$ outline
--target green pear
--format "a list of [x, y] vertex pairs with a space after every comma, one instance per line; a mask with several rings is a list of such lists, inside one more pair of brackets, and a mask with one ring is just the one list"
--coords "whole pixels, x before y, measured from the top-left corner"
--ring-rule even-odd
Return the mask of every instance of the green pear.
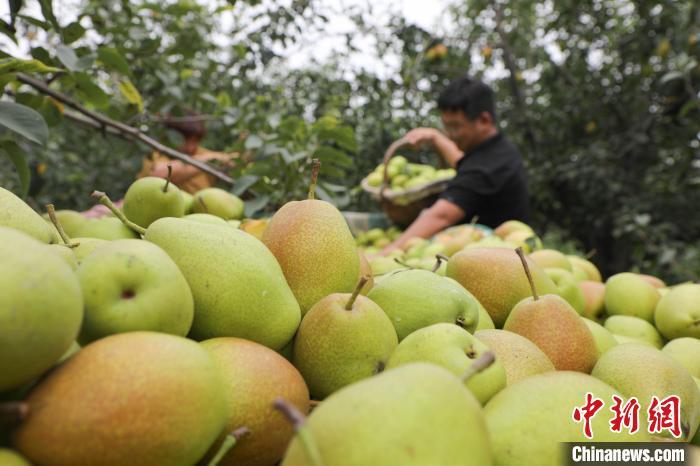
[[588, 273], [582, 268], [579, 265], [571, 264], [573, 277], [574, 276], [579, 282], [581, 281], [588, 280], [589, 278]]
[[131, 184], [124, 197], [123, 212], [129, 220], [145, 228], [158, 218], [167, 217], [182, 217], [185, 213], [184, 201], [180, 190], [168, 180], [157, 177], [144, 177], [138, 179]]
[[554, 366], [551, 361], [536, 345], [526, 338], [509, 331], [492, 329], [494, 330], [483, 330], [477, 332], [473, 335], [495, 353], [496, 359], [503, 365], [506, 375], [506, 385], [511, 385], [520, 380], [537, 374], [555, 370]]
[[515, 231], [506, 236], [503, 240], [507, 242], [523, 248], [524, 252], [529, 253], [543, 248], [541, 240], [533, 233], [522, 231]]
[[379, 276], [384, 275], [390, 272], [396, 271], [404, 268], [405, 267], [398, 263], [393, 259], [394, 258], [378, 256], [373, 258], [369, 261], [373, 276]]
[[658, 346], [648, 341], [637, 338], [631, 337], [626, 335], [614, 334], [613, 332], [613, 336], [618, 344], [632, 343], [639, 344], [643, 344], [643, 345], [658, 349]]
[[206, 188], [197, 192], [194, 196], [191, 210], [195, 213], [208, 213], [222, 218], [226, 220], [243, 218], [244, 210], [244, 204], [242, 200], [236, 196], [220, 188]]
[[78, 267], [78, 260], [72, 248], [66, 245], [62, 244], [51, 244], [47, 245], [47, 249], [53, 254], [59, 257], [63, 260], [75, 271]]
[[579, 286], [579, 281], [572, 273], [560, 268], [545, 268], [544, 270], [550, 278], [554, 282], [558, 289], [558, 294], [566, 300], [580, 315], [584, 315], [586, 308], [586, 301], [582, 290]]
[[479, 303], [473, 296], [455, 281], [426, 270], [408, 270], [391, 274], [375, 285], [368, 295], [389, 317], [396, 330], [400, 341], [416, 330], [436, 323], [445, 322], [456, 324], [471, 332], [477, 327], [479, 316]]
[[71, 239], [71, 243], [79, 245], [72, 249], [78, 262], [79, 263], [92, 253], [96, 248], [103, 244], [107, 244], [108, 240], [99, 239], [97, 238], [77, 237]]
[[684, 337], [700, 338], [700, 284], [694, 284], [690, 283], [673, 287], [667, 294], [660, 299], [654, 313], [654, 321], [661, 334], [668, 339], [674, 339]]
[[669, 342], [663, 347], [662, 351], [685, 367], [693, 377], [700, 378], [700, 339], [687, 337], [682, 337]]
[[637, 274], [625, 272], [611, 276], [606, 282], [605, 287], [605, 308], [610, 315], [627, 315], [641, 318], [649, 322], [653, 321], [655, 307], [660, 298], [658, 290]]
[[[239, 228], [241, 225], [241, 221], [239, 220], [227, 220], [226, 223], [230, 226], [234, 228]], [[260, 239], [259, 237], [258, 239]]]
[[280, 397], [291, 403], [304, 415], [309, 411], [309, 392], [304, 380], [298, 370], [288, 361], [267, 347], [247, 340], [236, 338], [216, 338], [199, 343], [213, 356], [223, 372], [226, 392], [229, 394], [227, 408], [228, 423], [219, 439], [210, 449], [209, 453], [201, 463], [208, 464], [219, 449], [226, 435], [245, 425], [251, 433], [244, 440], [227, 452], [217, 465], [221, 466], [245, 465], [250, 466], [273, 466], [280, 461], [293, 435], [292, 427], [282, 415], [274, 409], [273, 402]]
[[583, 294], [585, 302], [585, 306], [583, 316], [593, 320], [600, 319], [605, 310], [604, 306], [605, 288], [605, 284], [595, 281], [585, 280], [578, 283]]
[[[56, 210], [55, 214], [66, 234], [70, 237], [75, 236], [78, 231], [89, 219], [80, 213], [80, 212], [72, 210]], [[41, 215], [47, 222], [53, 226], [49, 218], [48, 214]]]
[[590, 261], [581, 257], [573, 255], [567, 255], [566, 257], [569, 261], [571, 263], [572, 267], [576, 267], [586, 272], [588, 278], [582, 279], [596, 282], [602, 282], [602, 277], [597, 267]]
[[[680, 396], [681, 402], [681, 417], [680, 421], [681, 433], [681, 440], [688, 441], [693, 437], [700, 421], [700, 391], [686, 368], [662, 351], [644, 345], [631, 343], [616, 346], [602, 355], [592, 372], [593, 376], [609, 384], [627, 397], [636, 397], [640, 404], [640, 425], [648, 425], [648, 408], [654, 395], [661, 400], [670, 395]], [[662, 436], [670, 435], [665, 431]]]
[[224, 225], [228, 226], [227, 221], [220, 217], [214, 215], [202, 213], [195, 213], [191, 214], [188, 214], [181, 218], [185, 220], [202, 223], [220, 225]]
[[[589, 375], [567, 371], [554, 371], [532, 376], [507, 387], [490, 400], [485, 407], [484, 412], [493, 444], [494, 466], [560, 466], [567, 463], [563, 453], [562, 442], [610, 442], [651, 441], [643, 427], [633, 435], [624, 429], [619, 433], [612, 432], [609, 423], [613, 414], [607, 405], [612, 402], [612, 396], [620, 394], [609, 385]], [[586, 402], [587, 392], [603, 400], [606, 406], [591, 419], [592, 439], [585, 438], [583, 424], [573, 421], [572, 416], [575, 409], [583, 406]]]
[[495, 329], [495, 326], [490, 316], [483, 306], [479, 303], [479, 316], [478, 323], [474, 331], [484, 330], [491, 329]]
[[221, 371], [211, 355], [197, 343], [182, 337], [152, 332], [132, 332], [105, 337], [87, 346], [54, 370], [31, 392], [26, 401], [30, 414], [14, 432], [14, 444], [33, 463], [44, 465], [101, 466], [192, 466], [200, 459], [222, 431], [226, 423], [226, 393]]
[[84, 298], [85, 316], [79, 340], [83, 344], [113, 334], [141, 330], [157, 331], [186, 337], [191, 327], [194, 314], [194, 305], [191, 291], [184, 277], [173, 260], [160, 248], [154, 244], [143, 240], [126, 239], [113, 241], [99, 247], [81, 263], [78, 273]]
[[514, 220], [510, 220], [505, 222], [500, 225], [494, 230], [494, 234], [502, 238], [504, 238], [510, 234], [516, 231], [525, 231], [529, 233], [534, 234], [534, 232], [531, 227], [524, 223], [520, 221]]
[[463, 249], [486, 248], [493, 248], [514, 249], [513, 245], [504, 241], [504, 240], [497, 236], [487, 236], [477, 241], [467, 244]]
[[571, 263], [563, 253], [552, 249], [541, 249], [529, 254], [530, 259], [540, 267], [544, 269], [549, 268], [560, 268], [570, 272], [572, 271]]
[[606, 319], [604, 326], [607, 330], [616, 335], [620, 335], [625, 336], [639, 340], [645, 341], [659, 349], [663, 346], [663, 342], [661, 336], [653, 325], [646, 321], [636, 317], [621, 315], [614, 315]]
[[12, 450], [4, 448], [0, 448], [0, 465], [5, 466], [31, 466], [31, 464], [23, 457], [18, 453]]
[[[387, 369], [415, 362], [429, 362], [444, 367], [457, 376], [463, 375], [479, 356], [488, 351], [489, 347], [464, 329], [449, 323], [439, 323], [416, 330], [400, 342], [388, 361]], [[506, 372], [502, 363], [497, 357], [495, 361], [491, 366], [469, 378], [465, 384], [480, 402], [484, 404], [494, 395], [506, 386]]]
[[598, 357], [614, 346], [618, 345], [618, 342], [616, 338], [611, 332], [601, 325], [587, 318], [582, 317], [583, 321], [587, 325], [593, 336], [598, 353]]
[[36, 378], [53, 365], [71, 345], [78, 333], [83, 315], [83, 302], [78, 280], [70, 266], [61, 258], [47, 251], [45, 244], [22, 232], [11, 228], [0, 227], [0, 283], [2, 287], [0, 294], [0, 392], [16, 388]]
[[146, 231], [144, 238], [162, 248], [173, 260], [182, 272], [191, 289], [195, 304], [195, 314], [190, 336], [200, 340], [222, 336], [234, 336], [255, 341], [273, 349], [280, 349], [291, 340], [299, 324], [300, 318], [299, 306], [295, 300], [278, 263], [264, 244], [251, 235], [227, 225], [211, 225], [168, 217], [155, 221]]
[[127, 239], [139, 238], [136, 233], [125, 225], [117, 217], [103, 217], [98, 219], [89, 219], [78, 231], [76, 236], [94, 238], [106, 240]]
[[[412, 363], [391, 370], [351, 385], [335, 393], [316, 408], [308, 419], [306, 426], [318, 449], [322, 463], [329, 466], [357, 466], [380, 465], [421, 466], [428, 465], [453, 466], [489, 466], [493, 464], [489, 439], [479, 403], [459, 379], [448, 371], [432, 364]], [[289, 447], [281, 466], [306, 466], [312, 463], [297, 434]]]
[[188, 214], [192, 213], [193, 204], [194, 200], [194, 196], [188, 192], [181, 189], [180, 193], [182, 197], [183, 201], [184, 213]]
[[358, 294], [365, 281], [361, 280], [353, 294], [339, 293], [331, 294], [314, 305], [304, 316], [295, 337], [294, 352], [294, 363], [304, 377], [314, 398], [322, 399], [345, 386], [383, 371], [389, 357], [397, 346], [398, 338], [390, 320], [378, 305], [369, 298]]
[[13, 228], [22, 232], [46, 244], [58, 243], [58, 237], [53, 226], [49, 225], [45, 220], [28, 205], [13, 193], [10, 191], [0, 187], [0, 226]]

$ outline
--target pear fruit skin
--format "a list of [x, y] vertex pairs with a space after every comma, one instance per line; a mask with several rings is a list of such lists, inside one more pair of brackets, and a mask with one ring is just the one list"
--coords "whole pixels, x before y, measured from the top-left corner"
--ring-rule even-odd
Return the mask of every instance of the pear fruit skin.
[[78, 245], [72, 249], [79, 264], [81, 262], [88, 256], [98, 247], [103, 244], [105, 244], [110, 240], [106, 240], [95, 238], [77, 237], [71, 239], [71, 242]]
[[194, 304], [189, 285], [173, 260], [160, 248], [154, 244], [143, 240], [126, 239], [112, 241], [95, 249], [81, 264], [78, 273], [84, 300], [85, 316], [79, 339], [81, 345], [112, 334], [142, 330], [162, 332], [185, 337], [191, 328], [194, 315]]
[[57, 368], [32, 391], [26, 400], [30, 414], [14, 433], [14, 444], [31, 462], [47, 466], [154, 466], [192, 466], [202, 457], [224, 428], [226, 421], [226, 397], [222, 375], [217, 364], [207, 351], [195, 342], [181, 337], [152, 332], [131, 332], [103, 338], [85, 347]]
[[[524, 298], [531, 296], [531, 290], [520, 259], [511, 248], [468, 248], [452, 256], [448, 262], [447, 269], [447, 277], [453, 278], [472, 294], [484, 307], [488, 312], [497, 328], [502, 328], [512, 308]], [[540, 294], [558, 293], [557, 287], [540, 267], [536, 266], [532, 260], [526, 258], [537, 289]]]
[[477, 326], [474, 330], [475, 332], [480, 330], [495, 329], [495, 326], [490, 316], [483, 306], [479, 303], [479, 318]]
[[555, 370], [554, 366], [551, 361], [536, 345], [526, 338], [509, 331], [492, 329], [475, 332], [474, 336], [485, 344], [495, 354], [496, 358], [504, 367], [506, 374], [506, 385], [511, 385], [516, 382], [530, 376]]
[[645, 320], [635, 317], [623, 315], [614, 315], [607, 318], [604, 324], [605, 328], [616, 336], [625, 336], [636, 340], [640, 340], [649, 344], [660, 350], [663, 345], [663, 341], [660, 334], [650, 323]]
[[607, 329], [598, 323], [582, 316], [582, 319], [592, 333], [598, 353], [598, 357], [611, 348], [619, 344], [615, 336]]
[[689, 337], [700, 339], [700, 284], [684, 284], [674, 287], [664, 296], [659, 301], [654, 313], [654, 320], [656, 327], [665, 338], [670, 339]]
[[192, 213], [184, 216], [183, 219], [196, 222], [210, 224], [229, 226], [227, 223], [227, 221], [220, 217], [211, 214], [201, 213]]
[[[163, 217], [182, 217], [185, 213], [184, 201], [178, 187], [162, 178], [156, 177], [143, 177], [133, 182], [128, 189], [124, 197], [123, 212], [127, 218], [141, 227], [146, 228], [157, 219]], [[167, 191], [164, 190], [167, 183]]]
[[363, 287], [361, 291], [362, 295], [366, 296], [373, 287], [374, 285], [374, 279], [371, 267], [369, 263], [364, 254], [358, 251], [360, 262], [360, 271], [359, 275], [358, 280], [362, 277], [367, 277], [368, 279], [366, 283]]
[[[392, 465], [399, 466], [419, 466], [430, 465], [453, 466], [489, 466], [493, 464], [490, 443], [480, 405], [459, 379], [445, 369], [432, 364], [413, 363], [390, 370], [371, 378], [351, 385], [337, 392], [315, 408], [308, 420], [307, 426], [319, 449], [320, 456], [325, 465], [342, 466]], [[307, 466], [310, 461], [297, 436], [290, 444], [281, 466]]]
[[18, 453], [12, 450], [4, 448], [0, 448], [0, 465], [5, 466], [32, 466], [29, 462]]
[[[485, 406], [484, 411], [492, 441], [496, 466], [560, 466], [567, 463], [560, 442], [612, 442], [651, 441], [642, 424], [639, 431], [632, 435], [625, 429], [620, 433], [611, 432], [609, 424], [612, 414], [608, 406], [612, 401], [612, 395], [621, 395], [607, 384], [589, 375], [568, 371], [555, 371], [531, 376], [507, 387], [499, 393]], [[585, 438], [583, 423], [577, 423], [572, 420], [573, 409], [585, 405], [587, 391], [607, 404], [591, 420], [593, 439]]]
[[[88, 218], [84, 216], [78, 211], [62, 209], [63, 210], [56, 210], [55, 214], [65, 233], [70, 237], [76, 236], [78, 231], [88, 220]], [[47, 213], [41, 216], [53, 227], [53, 226]]]
[[700, 339], [684, 337], [670, 341], [663, 347], [662, 351], [685, 367], [694, 378], [700, 378]]
[[365, 296], [358, 295], [351, 310], [344, 309], [352, 295], [344, 293], [334, 293], [321, 300], [306, 313], [302, 320], [294, 340], [294, 364], [300, 371], [307, 383], [312, 396], [316, 399], [322, 399], [343, 387], [382, 371], [398, 343], [396, 332], [390, 320], [378, 305]]
[[244, 204], [242, 200], [236, 196], [220, 188], [205, 188], [194, 194], [192, 205], [192, 211], [195, 213], [205, 213], [212, 214], [225, 220], [242, 219], [244, 212]]
[[273, 466], [280, 460], [293, 436], [292, 425], [272, 406], [275, 399], [280, 397], [291, 403], [303, 414], [307, 414], [309, 410], [309, 392], [305, 382], [298, 370], [286, 359], [267, 347], [247, 340], [236, 338], [216, 338], [199, 343], [208, 351], [221, 367], [226, 390], [229, 395], [227, 411], [229, 419], [222, 435], [212, 447], [207, 458], [213, 457], [223, 441], [223, 436], [242, 426], [247, 426], [251, 434], [229, 451], [219, 462], [219, 466], [243, 465], [248, 466]]
[[599, 319], [605, 311], [604, 305], [605, 285], [599, 282], [587, 280], [578, 282], [584, 297], [585, 303], [584, 311], [582, 315], [587, 318], [594, 320]]
[[514, 232], [519, 231], [524, 231], [530, 233], [534, 235], [533, 229], [528, 225], [523, 222], [516, 220], [508, 220], [500, 225], [494, 230], [494, 234], [498, 236], [503, 239]]
[[103, 217], [98, 219], [89, 219], [78, 231], [77, 236], [107, 240], [126, 239], [138, 239], [139, 237], [135, 232], [125, 225], [117, 217]]
[[304, 315], [310, 308], [323, 298], [333, 293], [348, 293], [353, 291], [360, 269], [360, 261], [354, 239], [344, 218], [334, 206], [322, 200], [291, 201], [282, 206], [273, 216], [263, 234], [263, 241], [277, 259]]
[[569, 302], [579, 315], [584, 315], [586, 308], [586, 299], [582, 290], [579, 285], [579, 281], [572, 273], [560, 268], [545, 268], [545, 271], [555, 284], [559, 291], [559, 295]]
[[[453, 324], [445, 323], [439, 323], [418, 330], [407, 336], [398, 346], [391, 356], [387, 365], [388, 369], [415, 362], [428, 362], [444, 367], [460, 378], [484, 352], [489, 351], [489, 347], [465, 330]], [[506, 386], [506, 372], [500, 360], [497, 356], [495, 361], [487, 368], [469, 378], [465, 384], [481, 404], [485, 404], [491, 397]]]
[[479, 318], [478, 301], [457, 282], [449, 278], [440, 276], [428, 270], [408, 270], [386, 276], [367, 294], [387, 314], [395, 328], [400, 341], [416, 330], [441, 322], [456, 324], [471, 332], [476, 328]]
[[183, 199], [183, 202], [184, 214], [188, 214], [192, 213], [193, 202], [194, 200], [194, 196], [188, 192], [181, 189], [180, 193]]
[[21, 199], [9, 190], [0, 187], [0, 226], [12, 228], [20, 231], [30, 236], [43, 243], [50, 244], [54, 244], [58, 242], [58, 237], [53, 226], [47, 223], [43, 218]]
[[55, 255], [59, 257], [63, 260], [70, 266], [73, 271], [77, 270], [78, 266], [78, 260], [72, 248], [62, 244], [50, 244], [46, 246], [50, 252]]
[[37, 377], [52, 366], [70, 346], [77, 336], [83, 316], [83, 300], [78, 280], [70, 266], [61, 258], [47, 252], [45, 244], [20, 231], [0, 226], [0, 281], [3, 290], [0, 294], [0, 393], [18, 387]]
[[541, 249], [529, 254], [530, 259], [540, 267], [544, 269], [549, 268], [559, 268], [567, 271], [572, 272], [572, 266], [565, 254], [552, 249]]
[[[636, 397], [640, 404], [640, 426], [648, 425], [647, 411], [653, 395], [661, 400], [670, 395], [678, 395], [681, 400], [681, 440], [688, 441], [693, 437], [700, 421], [700, 390], [686, 368], [662, 351], [642, 344], [630, 343], [614, 347], [601, 356], [591, 375], [609, 384], [627, 397]], [[665, 430], [661, 436], [671, 436]]]
[[190, 336], [199, 340], [223, 336], [233, 336], [252, 340], [276, 350], [285, 346], [293, 337], [301, 318], [298, 305], [275, 258], [261, 242], [247, 233], [227, 226], [210, 225], [167, 217], [156, 221], [146, 230], [145, 239], [156, 244], [170, 256], [184, 275], [194, 297], [195, 314]]
[[660, 298], [660, 294], [657, 289], [637, 274], [626, 272], [611, 276], [605, 283], [605, 296], [604, 301], [606, 310], [609, 315], [627, 315], [641, 318], [649, 322], [653, 322], [654, 312], [656, 305]]
[[576, 266], [586, 272], [588, 278], [584, 280], [602, 283], [602, 276], [598, 268], [590, 261], [586, 259], [573, 255], [567, 255], [567, 259], [568, 259], [572, 266]]
[[545, 295], [536, 300], [527, 298], [515, 306], [502, 329], [516, 333], [527, 338], [537, 345], [549, 358], [557, 370], [568, 370], [589, 373], [596, 363], [598, 352], [592, 333], [573, 308], [562, 298], [556, 295]]

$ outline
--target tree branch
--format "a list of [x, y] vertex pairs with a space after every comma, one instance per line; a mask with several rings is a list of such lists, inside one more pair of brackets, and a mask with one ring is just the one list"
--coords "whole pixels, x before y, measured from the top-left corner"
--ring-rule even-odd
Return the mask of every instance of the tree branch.
[[[229, 184], [233, 184], [233, 179], [227, 175], [203, 162], [192, 158], [187, 155], [169, 147], [142, 133], [138, 129], [119, 122], [86, 108], [68, 96], [52, 89], [48, 85], [42, 81], [31, 77], [23, 73], [18, 73], [17, 76], [18, 81], [29, 85], [42, 93], [50, 96], [68, 106], [76, 110], [87, 117], [97, 122], [99, 128], [111, 128], [127, 139], [140, 141], [153, 149], [158, 151], [172, 158], [177, 159], [187, 164], [194, 166], [207, 173]], [[81, 122], [94, 126], [86, 120], [81, 118]]]

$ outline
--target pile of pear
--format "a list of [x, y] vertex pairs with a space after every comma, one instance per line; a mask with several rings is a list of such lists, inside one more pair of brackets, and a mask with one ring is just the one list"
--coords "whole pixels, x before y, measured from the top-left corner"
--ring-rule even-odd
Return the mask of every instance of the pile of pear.
[[[452, 178], [456, 175], [456, 170], [452, 168], [437, 169], [427, 164], [411, 163], [403, 155], [397, 155], [390, 159], [387, 166], [386, 171], [388, 178], [388, 186], [390, 191], [398, 193], [404, 191], [421, 187], [439, 180], [448, 180]], [[372, 172], [367, 175], [366, 180], [368, 185], [374, 187], [380, 187], [384, 179], [385, 166], [382, 162]]]
[[[432, 254], [431, 267], [412, 266], [404, 255], [397, 268], [378, 273], [365, 258], [341, 213], [331, 204], [314, 198], [315, 175], [307, 199], [285, 203], [271, 218], [254, 224], [250, 232], [226, 223], [243, 212], [224, 190], [202, 198], [199, 221], [186, 217], [180, 203], [186, 196], [166, 180], [139, 179], [127, 191], [122, 209], [115, 208], [105, 193], [92, 193], [96, 201], [108, 206], [130, 237], [93, 238], [82, 228], [91, 221], [48, 207], [52, 224], [11, 192], [0, 188], [0, 447], [1, 464], [49, 466], [122, 466], [265, 465], [302, 466], [417, 465], [494, 466], [565, 464], [559, 442], [589, 441], [571, 415], [589, 392], [602, 399], [638, 397], [643, 427], [650, 396], [678, 395], [682, 399], [681, 436], [667, 440], [699, 442], [700, 404], [700, 285], [691, 283], [669, 287], [654, 277], [628, 272], [603, 279], [592, 262], [542, 247], [531, 228], [518, 222], [506, 222], [490, 237], [470, 224], [408, 247], [421, 260]], [[613, 413], [606, 408], [593, 419], [593, 441], [652, 441], [647, 431], [612, 433], [608, 424]]]

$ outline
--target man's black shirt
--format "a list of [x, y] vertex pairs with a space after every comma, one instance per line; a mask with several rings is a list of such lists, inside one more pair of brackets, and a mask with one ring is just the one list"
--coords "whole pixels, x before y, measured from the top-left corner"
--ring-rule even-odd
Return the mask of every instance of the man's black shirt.
[[457, 164], [457, 174], [440, 197], [457, 205], [466, 213], [461, 222], [469, 222], [474, 216], [478, 216], [478, 223], [494, 228], [508, 220], [518, 220], [528, 223], [530, 218], [530, 208], [525, 169], [518, 151], [500, 132], [464, 154]]

